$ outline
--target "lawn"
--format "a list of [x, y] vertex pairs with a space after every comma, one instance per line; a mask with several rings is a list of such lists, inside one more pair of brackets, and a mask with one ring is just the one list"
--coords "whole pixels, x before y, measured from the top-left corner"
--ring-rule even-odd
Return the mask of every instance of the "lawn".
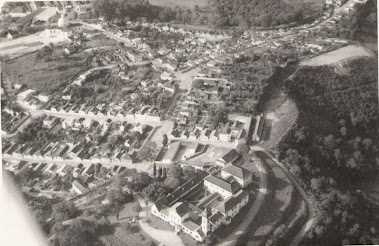
[[14, 83], [24, 84], [31, 88], [40, 91], [51, 92], [55, 91], [60, 87], [73, 80], [85, 67], [85, 62], [87, 57], [87, 53], [81, 52], [65, 58], [62, 54], [63, 47], [55, 47], [55, 53], [52, 60], [53, 61], [35, 60], [36, 53], [32, 53], [24, 56], [19, 57], [6, 63], [4, 69], [13, 84]]
[[115, 232], [111, 235], [107, 235], [101, 236], [101, 238], [105, 245], [114, 246], [143, 246], [156, 245], [156, 243], [146, 235], [144, 233], [141, 228], [137, 225], [139, 229], [139, 232], [137, 232], [133, 233], [127, 230], [122, 226], [116, 227]]

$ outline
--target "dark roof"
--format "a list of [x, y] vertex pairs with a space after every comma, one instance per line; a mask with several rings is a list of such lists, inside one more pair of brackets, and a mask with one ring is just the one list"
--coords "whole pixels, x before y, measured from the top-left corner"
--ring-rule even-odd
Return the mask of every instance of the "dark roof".
[[53, 148], [51, 146], [47, 146], [46, 148], [40, 151], [41, 155], [43, 156]]
[[231, 150], [223, 156], [219, 159], [221, 159], [226, 163], [232, 162], [233, 161], [239, 157], [239, 156], [238, 152], [234, 149]]
[[214, 224], [222, 218], [223, 216], [220, 212], [216, 212], [216, 213], [212, 215], [209, 219], [209, 221], [213, 224]]
[[30, 14], [17, 20], [16, 23], [18, 25], [24, 25], [29, 22], [33, 20], [34, 17], [41, 13], [45, 10], [44, 8], [40, 8], [36, 10]]
[[60, 151], [59, 156], [62, 157], [65, 155], [63, 154], [67, 154], [66, 153], [69, 149], [71, 147], [67, 146], [65, 147]]
[[75, 146], [71, 151], [72, 153], [77, 154], [78, 154], [81, 149], [82, 149], [85, 144], [86, 143], [82, 142], [81, 143]]
[[190, 210], [187, 204], [182, 202], [179, 202], [179, 203], [173, 206], [172, 209], [174, 209], [179, 216], [182, 217], [186, 215], [186, 214], [190, 212]]
[[38, 147], [34, 147], [29, 151], [29, 155], [32, 155], [36, 153], [39, 149]]
[[19, 146], [16, 144], [12, 146], [7, 152], [7, 153], [11, 155], [12, 153], [13, 155], [13, 153]]
[[203, 208], [209, 203], [215, 199], [218, 199], [216, 198], [220, 195], [217, 193], [212, 193], [207, 196], [206, 196], [200, 200], [197, 204], [198, 207]]
[[250, 176], [253, 174], [248, 170], [244, 168], [236, 166], [232, 164], [227, 164], [222, 170], [238, 178], [245, 180]]
[[17, 167], [19, 171], [22, 167], [23, 167], [29, 162], [26, 161], [20, 161]]
[[248, 196], [248, 193], [245, 191], [241, 190], [238, 194], [237, 192], [237, 196], [230, 197], [219, 204], [216, 209], [222, 213], [225, 214], [229, 211], [236, 207], [241, 201], [243, 199], [247, 196]]

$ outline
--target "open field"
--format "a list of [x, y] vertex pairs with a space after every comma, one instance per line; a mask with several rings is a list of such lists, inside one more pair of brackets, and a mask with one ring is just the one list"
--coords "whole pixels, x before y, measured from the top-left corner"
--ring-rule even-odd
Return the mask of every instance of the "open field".
[[186, 0], [149, 0], [149, 3], [153, 5], [169, 7], [173, 8], [173, 7], [177, 6], [186, 8], [193, 9], [195, 5], [200, 6], [198, 7], [203, 7], [208, 5], [208, 0], [190, 0], [192, 1]]
[[[272, 111], [267, 112], [266, 116], [268, 124], [262, 133], [262, 137], [265, 141], [261, 142], [261, 146], [265, 148], [270, 148], [276, 145], [290, 128], [291, 128], [292, 124], [296, 118], [298, 112], [295, 103], [291, 101], [287, 98], [283, 98], [284, 102], [282, 104]], [[280, 98], [275, 99], [280, 101]]]
[[57, 55], [54, 56], [52, 61], [36, 60], [35, 58], [36, 54], [34, 53], [19, 57], [6, 63], [4, 67], [4, 70], [9, 77], [12, 83], [25, 84], [30, 88], [42, 91], [53, 91], [73, 79], [83, 68], [88, 54], [83, 52], [78, 53], [68, 57], [64, 57], [58, 54], [64, 48], [60, 47], [55, 47]]
[[374, 56], [373, 52], [367, 48], [357, 45], [351, 45], [344, 47], [328, 53], [317, 56], [308, 60], [301, 62], [300, 65], [307, 66], [316, 66], [332, 64], [348, 58], [363, 56]]
[[3, 40], [0, 43], [0, 50], [1, 56], [9, 55], [10, 58], [17, 57], [21, 55], [26, 53], [33, 52], [43, 47], [43, 45], [47, 45], [50, 43], [56, 44], [63, 43], [67, 42], [67, 40], [63, 38], [57, 37], [50, 38], [45, 36], [44, 31], [22, 37], [10, 40]]
[[155, 245], [151, 239], [140, 229], [139, 228], [140, 232], [134, 233], [129, 232], [126, 230], [121, 226], [120, 227], [116, 227], [116, 228], [113, 235], [107, 235], [101, 236], [102, 241], [107, 245], [118, 246], [140, 246], [151, 245]]

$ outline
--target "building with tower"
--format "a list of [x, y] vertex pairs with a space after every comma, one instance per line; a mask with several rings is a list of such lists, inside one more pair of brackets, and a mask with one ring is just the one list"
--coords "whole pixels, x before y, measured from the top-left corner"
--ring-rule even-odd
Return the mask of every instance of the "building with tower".
[[[151, 213], [155, 216], [163, 220], [171, 225], [176, 233], [186, 233], [198, 241], [202, 242], [223, 224], [226, 225], [230, 224], [232, 220], [249, 201], [249, 193], [241, 189], [241, 184], [237, 181], [233, 175], [235, 170], [230, 174], [229, 166], [223, 176], [219, 176], [202, 174], [187, 182], [168, 195], [157, 200], [151, 207]], [[201, 184], [208, 194], [196, 203], [186, 202], [186, 195], [197, 189]], [[237, 175], [239, 174], [237, 169]], [[225, 174], [228, 174], [226, 178]]]

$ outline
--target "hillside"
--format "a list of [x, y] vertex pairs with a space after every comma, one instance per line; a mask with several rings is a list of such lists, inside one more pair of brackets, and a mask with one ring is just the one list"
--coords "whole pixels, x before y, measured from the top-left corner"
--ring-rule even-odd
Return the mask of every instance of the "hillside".
[[306, 245], [319, 245], [364, 244], [379, 243], [378, 239], [375, 234], [377, 226], [374, 215], [377, 208], [365, 199], [366, 193], [356, 191], [361, 180], [379, 171], [378, 121], [378, 66], [377, 57], [364, 57], [341, 62], [335, 65], [328, 65], [313, 67], [301, 67], [293, 77], [285, 83], [286, 92], [295, 102], [299, 110], [299, 117], [294, 126], [281, 142], [277, 150], [280, 159], [290, 167], [290, 171], [297, 177], [313, 199], [316, 209], [316, 224], [303, 242]]
[[237, 0], [233, 1], [225, 0], [211, 0], [210, 2], [214, 9], [216, 14], [214, 19], [217, 20], [216, 26], [240, 26], [244, 28], [254, 26], [271, 27], [285, 24], [310, 22], [322, 14], [324, 3], [322, 0], [267, 0], [263, 1], [259, 0]]

